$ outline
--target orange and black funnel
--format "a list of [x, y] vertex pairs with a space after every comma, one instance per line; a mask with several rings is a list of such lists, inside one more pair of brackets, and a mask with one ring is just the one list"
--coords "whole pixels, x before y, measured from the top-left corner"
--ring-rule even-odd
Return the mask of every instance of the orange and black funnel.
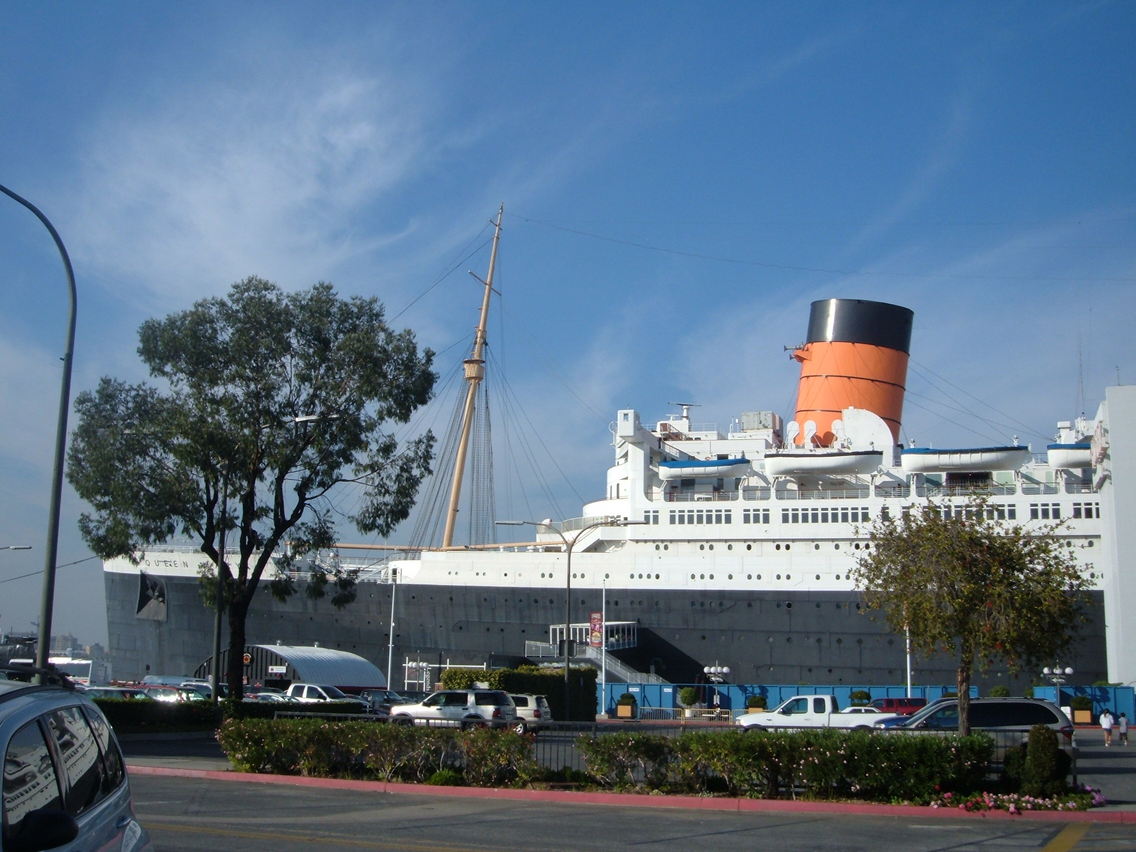
[[887, 423], [896, 442], [899, 438], [913, 315], [910, 309], [886, 303], [848, 299], [830, 299], [812, 302], [807, 342], [791, 354], [801, 365], [795, 419], [801, 427], [795, 442], [800, 445], [806, 441], [806, 422], [812, 421], [817, 429], [809, 444], [815, 446], [829, 446], [834, 442], [833, 422], [840, 419], [844, 408], [853, 407], [872, 411]]

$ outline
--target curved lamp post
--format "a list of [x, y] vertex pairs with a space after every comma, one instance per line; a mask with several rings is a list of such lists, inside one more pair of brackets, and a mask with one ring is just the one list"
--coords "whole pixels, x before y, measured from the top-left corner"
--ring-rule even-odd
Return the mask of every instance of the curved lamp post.
[[[64, 245], [57, 231], [44, 214], [28, 201], [1, 184], [0, 191], [30, 210], [44, 225], [52, 236], [63, 262], [68, 283], [70, 304], [66, 348], [64, 353], [54, 461], [41, 607], [35, 666], [40, 669], [47, 669], [50, 649], [62, 481], [76, 320], [76, 288], [72, 266]], [[43, 675], [37, 673], [36, 680], [42, 683]]]
[[572, 641], [570, 636], [571, 588], [571, 558], [574, 547], [581, 535], [588, 531], [603, 526], [614, 526], [618, 527], [642, 524], [644, 521], [630, 521], [608, 516], [587, 524], [579, 528], [570, 539], [563, 531], [546, 521], [541, 522], [521, 520], [497, 521], [498, 525], [528, 525], [549, 530], [559, 536], [564, 545], [566, 556], [566, 588], [563, 656], [564, 672], [565, 707], [566, 721], [571, 708], [569, 670]]

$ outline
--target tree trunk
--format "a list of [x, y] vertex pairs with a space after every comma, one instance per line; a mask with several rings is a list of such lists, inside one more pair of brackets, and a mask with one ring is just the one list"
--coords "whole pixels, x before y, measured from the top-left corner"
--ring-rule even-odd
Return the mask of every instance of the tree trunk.
[[250, 600], [242, 593], [237, 593], [231, 601], [228, 610], [229, 632], [229, 650], [226, 671], [226, 682], [229, 688], [229, 698], [239, 702], [243, 697], [244, 656], [246, 643], [246, 618]]
[[970, 731], [969, 720], [969, 690], [971, 679], [971, 654], [967, 651], [961, 655], [956, 677], [959, 734], [963, 736], [969, 735]]

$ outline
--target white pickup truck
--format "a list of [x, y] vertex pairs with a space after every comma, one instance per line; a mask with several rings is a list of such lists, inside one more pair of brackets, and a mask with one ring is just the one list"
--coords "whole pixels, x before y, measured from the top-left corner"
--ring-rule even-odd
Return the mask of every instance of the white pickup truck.
[[744, 730], [755, 731], [770, 729], [814, 728], [841, 728], [859, 730], [871, 730], [875, 723], [886, 718], [891, 718], [892, 714], [841, 712], [836, 698], [826, 695], [799, 695], [788, 699], [772, 710], [749, 713], [739, 716], [735, 723]]

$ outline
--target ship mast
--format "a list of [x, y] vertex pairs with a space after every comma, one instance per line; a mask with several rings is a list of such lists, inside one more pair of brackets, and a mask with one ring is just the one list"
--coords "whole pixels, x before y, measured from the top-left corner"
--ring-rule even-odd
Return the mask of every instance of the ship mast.
[[453, 474], [442, 542], [442, 547], [451, 547], [456, 522], [469, 441], [472, 427], [475, 400], [479, 386], [484, 377], [484, 364], [483, 351], [485, 346], [487, 321], [503, 213], [502, 203], [497, 214], [487, 276], [483, 283], [484, 288], [479, 320], [475, 335], [471, 356], [464, 361], [464, 372], [467, 388], [457, 452]]

